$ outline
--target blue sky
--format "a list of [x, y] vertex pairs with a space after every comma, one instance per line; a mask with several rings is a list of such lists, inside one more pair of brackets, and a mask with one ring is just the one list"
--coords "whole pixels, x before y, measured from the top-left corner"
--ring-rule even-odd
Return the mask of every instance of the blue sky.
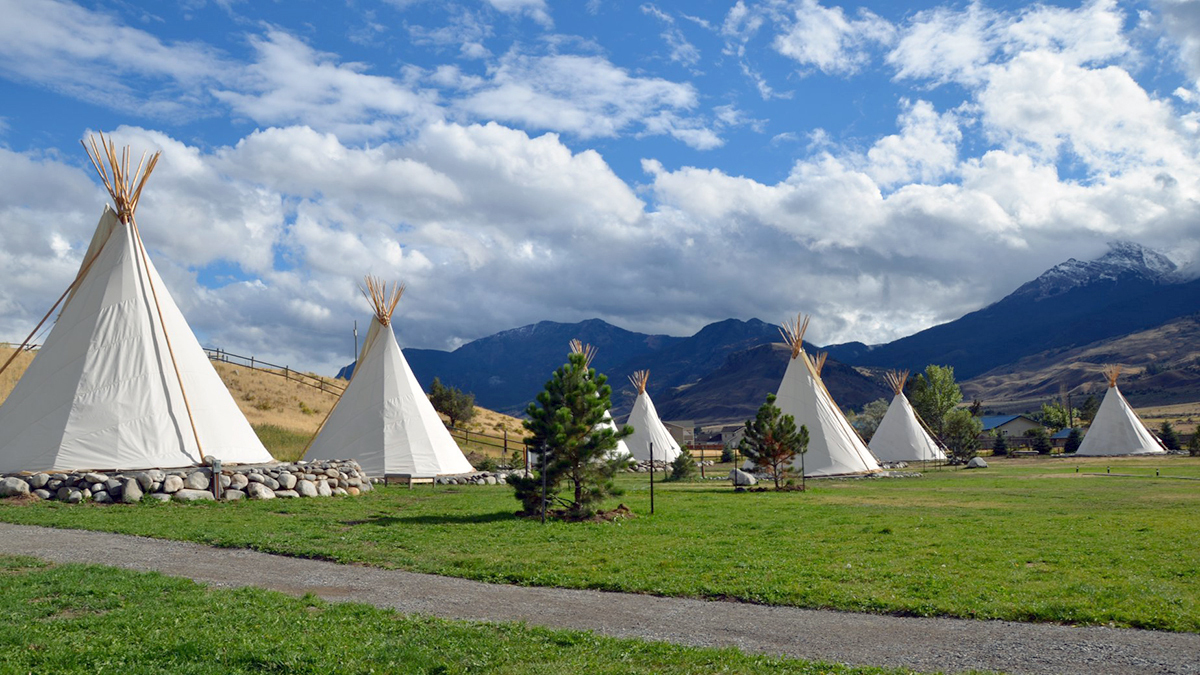
[[396, 324], [402, 345], [442, 348], [540, 319], [571, 321], [597, 316], [630, 329], [681, 335], [724, 317], [776, 319], [801, 310], [815, 315], [809, 334], [815, 342], [890, 340], [980, 308], [1063, 259], [1099, 256], [1112, 239], [1129, 239], [1162, 249], [1190, 271], [1199, 253], [1200, 1], [1005, 3], [839, 3], [810, 0], [628, 3], [527, 0], [258, 3], [0, 0], [0, 279], [0, 339], [20, 340], [74, 275], [104, 200], [77, 141], [97, 129], [137, 148], [165, 151], [138, 213], [144, 237], [180, 306], [206, 344], [320, 370], [347, 361], [346, 329], [368, 315], [355, 286], [367, 271], [409, 283]]

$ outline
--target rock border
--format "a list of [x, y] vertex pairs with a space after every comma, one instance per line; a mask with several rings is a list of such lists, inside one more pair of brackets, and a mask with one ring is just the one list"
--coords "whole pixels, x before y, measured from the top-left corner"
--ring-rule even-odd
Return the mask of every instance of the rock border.
[[373, 489], [371, 481], [355, 460], [320, 460], [309, 462], [220, 466], [215, 484], [212, 467], [110, 471], [45, 472], [9, 474], [0, 478], [0, 497], [35, 496], [44, 500], [55, 500], [73, 504], [89, 501], [96, 504], [133, 503], [151, 499], [161, 501], [234, 501], [243, 499], [262, 500], [281, 498], [354, 496]]

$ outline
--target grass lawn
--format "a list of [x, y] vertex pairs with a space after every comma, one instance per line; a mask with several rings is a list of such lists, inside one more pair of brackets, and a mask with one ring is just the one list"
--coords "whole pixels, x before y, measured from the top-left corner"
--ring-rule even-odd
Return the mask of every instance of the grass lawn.
[[[993, 460], [987, 471], [936, 470], [916, 479], [809, 481], [809, 493], [733, 493], [727, 483], [656, 486], [656, 514], [650, 517], [645, 474], [621, 477], [626, 494], [619, 499], [640, 515], [632, 520], [601, 524], [538, 523], [513, 517], [516, 503], [508, 486], [385, 488], [359, 498], [228, 503], [154, 504], [70, 507], [56, 502], [0, 504], [0, 519], [12, 522], [104, 530], [354, 562], [496, 582], [613, 590], [874, 612], [1130, 626], [1175, 631], [1200, 631], [1200, 481], [1154, 478], [1154, 473], [1200, 477], [1200, 459], [1174, 457], [1157, 459], [1073, 460], [1042, 458]], [[1111, 466], [1113, 473], [1133, 473], [1140, 477], [1088, 476]]]
[[231, 673], [467, 673], [692, 673], [696, 672], [830, 674], [900, 673], [905, 671], [847, 667], [744, 654], [734, 649], [700, 649], [600, 636], [586, 632], [541, 629], [515, 624], [481, 624], [408, 616], [359, 604], [327, 603], [311, 596], [300, 599], [260, 589], [210, 590], [191, 581], [96, 566], [47, 566], [35, 560], [0, 556], [0, 672], [94, 673], [98, 672]]

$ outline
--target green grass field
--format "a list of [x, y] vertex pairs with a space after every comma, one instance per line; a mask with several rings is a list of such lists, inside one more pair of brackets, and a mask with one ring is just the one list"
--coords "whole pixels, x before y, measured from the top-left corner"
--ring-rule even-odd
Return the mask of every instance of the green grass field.
[[296, 598], [264, 590], [211, 590], [186, 580], [95, 566], [47, 566], [30, 559], [0, 556], [0, 672], [100, 673], [109, 672], [195, 674], [212, 673], [564, 673], [724, 673], [873, 674], [909, 672], [867, 668], [855, 668], [744, 654], [734, 649], [698, 649], [627, 639], [615, 639], [584, 632], [541, 629], [515, 624], [479, 624], [403, 615], [358, 604], [328, 603], [312, 597]]
[[[1154, 478], [1154, 474], [1200, 477], [1200, 459], [1172, 457], [1154, 460], [998, 459], [984, 471], [934, 470], [921, 478], [811, 481], [809, 493], [734, 493], [726, 483], [658, 485], [655, 515], [650, 517], [645, 474], [621, 477], [626, 494], [619, 499], [640, 515], [635, 519], [602, 524], [540, 523], [513, 517], [516, 504], [508, 487], [385, 488], [360, 498], [258, 502], [71, 507], [54, 503], [0, 504], [0, 519], [13, 522], [114, 531], [412, 570], [496, 582], [614, 590], [872, 612], [1117, 625], [1176, 631], [1200, 630], [1200, 481]], [[1107, 468], [1138, 477], [1088, 476]]]

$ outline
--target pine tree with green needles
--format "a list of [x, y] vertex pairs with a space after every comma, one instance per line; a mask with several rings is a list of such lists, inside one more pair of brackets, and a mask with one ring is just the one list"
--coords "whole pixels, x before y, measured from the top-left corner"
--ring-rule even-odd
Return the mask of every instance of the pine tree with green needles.
[[1200, 456], [1200, 427], [1198, 427], [1194, 430], [1187, 448], [1190, 456]]
[[1181, 446], [1179, 438], [1177, 433], [1169, 421], [1164, 421], [1160, 427], [1159, 433], [1159, 437], [1165, 447], [1171, 451], [1178, 451]]
[[1001, 430], [997, 429], [993, 433], [995, 439], [993, 444], [992, 451], [992, 456], [1004, 456], [1008, 454], [1007, 440], [1005, 435]]
[[1035, 451], [1040, 455], [1047, 455], [1051, 453], [1051, 446], [1047, 432], [1044, 427], [1038, 426], [1030, 430], [1028, 434], [1031, 439], [1030, 448]]
[[666, 480], [671, 481], [686, 481], [694, 479], [698, 473], [698, 468], [688, 448], [684, 446], [677, 457], [671, 463], [671, 471]]
[[1077, 452], [1082, 440], [1082, 434], [1077, 426], [1076, 427], [1071, 429], [1065, 441], [1064, 448], [1064, 453], [1069, 454]]
[[755, 419], [746, 421], [744, 436], [739, 445], [740, 452], [748, 458], [756, 467], [766, 471], [774, 480], [776, 490], [780, 489], [780, 480], [796, 456], [806, 453], [809, 440], [809, 433], [806, 426], [801, 425], [798, 430], [792, 415], [782, 414], [781, 410], [773, 404], [777, 397], [773, 394], [768, 394], [766, 401], [759, 409]]
[[[617, 431], [600, 426], [610, 405], [611, 389], [606, 383], [607, 378], [589, 367], [590, 356], [584, 353], [571, 353], [568, 362], [556, 370], [535, 402], [528, 406], [525, 427], [531, 434], [530, 441], [532, 473], [528, 477], [513, 476], [508, 480], [513, 484], [516, 498], [522, 503], [522, 515], [539, 515], [550, 512], [555, 504], [563, 507], [563, 516], [569, 519], [580, 519], [592, 515], [601, 500], [617, 492], [612, 480], [621, 460], [607, 457], [620, 440], [634, 431], [628, 425]], [[544, 471], [547, 500], [542, 501]], [[559, 496], [565, 487], [568, 497]]]

